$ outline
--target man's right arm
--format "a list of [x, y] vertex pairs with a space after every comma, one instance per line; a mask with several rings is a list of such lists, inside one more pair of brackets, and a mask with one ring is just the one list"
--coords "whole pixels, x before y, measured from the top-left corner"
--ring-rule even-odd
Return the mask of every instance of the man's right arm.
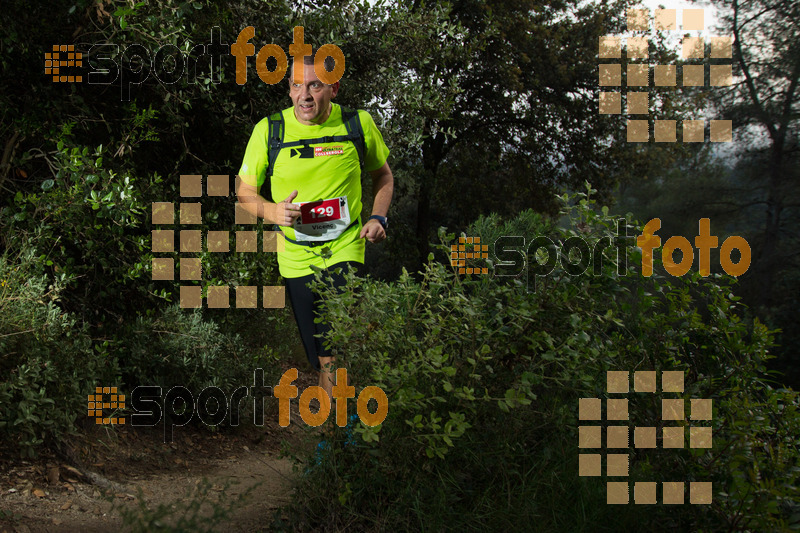
[[282, 226], [292, 226], [296, 218], [300, 216], [300, 206], [291, 202], [299, 193], [295, 190], [284, 201], [277, 203], [269, 202], [259, 194], [257, 187], [246, 183], [240, 179], [240, 184], [237, 190], [237, 198], [243, 209], [259, 218], [264, 219], [267, 223], [276, 224]]

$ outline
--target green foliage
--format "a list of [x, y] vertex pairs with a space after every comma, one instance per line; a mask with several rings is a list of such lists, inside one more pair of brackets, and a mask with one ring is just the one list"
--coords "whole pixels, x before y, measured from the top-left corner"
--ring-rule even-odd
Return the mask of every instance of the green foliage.
[[27, 251], [15, 257], [7, 253], [0, 257], [0, 377], [0, 440], [19, 450], [22, 455], [33, 456], [41, 443], [51, 444], [75, 430], [77, 419], [86, 415], [86, 395], [96, 384], [116, 380], [118, 375], [117, 360], [108, 350], [109, 343], [90, 339], [85, 327], [81, 327], [74, 316], [61, 310], [57, 304], [64, 283], [62, 277], [49, 282], [30, 242], [26, 241]]
[[182, 309], [174, 305], [166, 307], [155, 317], [139, 317], [122, 336], [129, 341], [119, 349], [124, 353], [126, 383], [132, 386], [141, 385], [158, 385], [164, 388], [181, 385], [199, 393], [205, 387], [216, 386], [227, 392], [252, 380], [252, 368], [248, 368], [252, 360], [247, 360], [239, 336], [222, 334], [215, 322], [203, 319], [201, 312]]
[[[11, 249], [21, 249], [20, 242], [25, 238], [49, 275], [66, 283], [63, 306], [83, 314], [82, 319], [94, 319], [102, 313], [120, 315], [120, 295], [130, 292], [130, 282], [138, 281], [145, 271], [143, 262], [135, 259], [145, 253], [147, 240], [137, 229], [149, 210], [141, 200], [142, 184], [130, 175], [120, 175], [103, 165], [110, 157], [107, 147], [100, 145], [95, 150], [70, 144], [71, 127], [67, 126], [62, 130], [55, 152], [37, 155], [46, 159], [52, 171], [52, 178], [42, 181], [39, 191], [15, 193], [14, 204], [0, 210], [0, 225], [6, 229], [5, 246]], [[23, 154], [23, 159], [35, 157], [33, 153]], [[159, 181], [158, 176], [154, 176], [149, 186]]]
[[[297, 490], [289, 516], [297, 516], [297, 528], [342, 527], [420, 529], [492, 528], [554, 530], [780, 530], [795, 522], [798, 478], [798, 396], [792, 391], [772, 389], [764, 369], [772, 336], [763, 325], [743, 323], [727, 277], [667, 276], [658, 264], [653, 277], [640, 276], [641, 253], [629, 245], [619, 257], [612, 247], [599, 268], [571, 276], [560, 264], [529, 293], [522, 279], [458, 275], [451, 267], [431, 261], [419, 282], [406, 275], [390, 285], [352, 277], [343, 295], [328, 294], [326, 317], [334, 324], [329, 340], [357, 386], [379, 385], [389, 397], [389, 417], [378, 428], [357, 427], [359, 445], [334, 449]], [[577, 404], [580, 397], [605, 397], [606, 370], [684, 370], [687, 379], [683, 399], [710, 398], [714, 401], [713, 449], [631, 450], [630, 481], [713, 481], [714, 506], [687, 505], [677, 514], [662, 506], [607, 506], [603, 479], [577, 477]], [[499, 235], [551, 235], [561, 242], [578, 235], [592, 248], [598, 240], [616, 236], [617, 218], [593, 210], [592, 190], [562, 198], [567, 226], [559, 229], [530, 213], [503, 223], [496, 217], [480, 218], [468, 232], [488, 244]], [[661, 427], [660, 394], [631, 395], [629, 412], [635, 425]], [[456, 236], [442, 235], [446, 252]]]
[[[160, 386], [164, 392], [175, 386], [186, 387], [195, 399], [207, 387], [218, 387], [228, 398], [236, 389], [253, 384], [255, 369], [263, 369], [265, 384], [277, 383], [281, 374], [280, 363], [292, 345], [289, 340], [296, 326], [287, 320], [289, 314], [270, 309], [248, 314], [234, 312], [225, 317], [204, 317], [203, 311], [182, 309], [178, 305], [165, 306], [161, 311], [140, 316], [120, 331], [116, 348], [121, 362], [122, 382], [131, 390], [137, 386]], [[252, 401], [242, 403], [239, 419], [245, 421], [251, 418]], [[206, 405], [195, 406], [201, 416], [205, 414]], [[196, 416], [192, 421], [197, 422], [200, 418]]]

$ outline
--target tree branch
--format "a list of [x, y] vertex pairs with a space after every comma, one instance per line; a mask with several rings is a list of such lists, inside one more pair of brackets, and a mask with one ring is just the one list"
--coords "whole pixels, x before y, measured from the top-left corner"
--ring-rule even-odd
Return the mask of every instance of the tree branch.
[[744, 59], [742, 49], [742, 44], [738, 20], [739, 12], [739, 4], [738, 0], [734, 0], [732, 5], [734, 12], [733, 21], [734, 45], [737, 61], [742, 69], [750, 96], [759, 115], [762, 121], [767, 128], [772, 139], [775, 140], [777, 136], [774, 126], [770, 121], [762, 104], [759, 99], [752, 75]]
[[6, 143], [0, 163], [0, 188], [6, 180], [8, 172], [10, 169], [10, 160], [20, 134], [20, 131], [15, 131], [11, 138]]

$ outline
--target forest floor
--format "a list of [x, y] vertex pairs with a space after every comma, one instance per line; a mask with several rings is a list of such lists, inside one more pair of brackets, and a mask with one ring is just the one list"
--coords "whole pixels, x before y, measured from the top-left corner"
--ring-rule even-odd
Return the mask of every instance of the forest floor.
[[[299, 476], [290, 459], [279, 455], [283, 445], [296, 451], [298, 447], [314, 445], [293, 401], [291, 424], [285, 429], [278, 425], [276, 410], [265, 409], [265, 425], [243, 424], [223, 432], [212, 433], [194, 424], [174, 428], [173, 442], [164, 442], [163, 426], [146, 427], [116, 426], [89, 426], [86, 434], [68, 439], [68, 443], [82, 468], [49, 450], [44, 450], [37, 459], [23, 460], [12, 450], [0, 451], [0, 533], [75, 532], [87, 533], [128, 530], [137, 525], [149, 524], [148, 530], [157, 524], [153, 520], [162, 514], [169, 515], [160, 522], [174, 527], [183, 516], [186, 531], [209, 527], [214, 508], [226, 510], [226, 517], [213, 529], [229, 532], [270, 530], [279, 508], [289, 502], [294, 480]], [[297, 384], [300, 393], [315, 377], [301, 371]], [[83, 475], [86, 471], [99, 475], [92, 480]], [[192, 506], [202, 501], [198, 511]]]

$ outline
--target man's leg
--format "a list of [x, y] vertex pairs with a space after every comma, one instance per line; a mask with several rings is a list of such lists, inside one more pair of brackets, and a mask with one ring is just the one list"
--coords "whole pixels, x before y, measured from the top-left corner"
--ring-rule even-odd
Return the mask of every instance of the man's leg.
[[[330, 328], [327, 323], [315, 323], [315, 319], [320, 311], [321, 300], [308, 286], [314, 279], [314, 274], [297, 278], [286, 278], [286, 284], [287, 290], [301, 337], [309, 362], [313, 368], [319, 372], [319, 386], [323, 388], [332, 400], [332, 389], [335, 382], [335, 374], [333, 368], [335, 361], [335, 356], [324, 346], [324, 342], [318, 335], [326, 333]], [[340, 289], [345, 285], [344, 275], [348, 270], [353, 269], [357, 271], [361, 264], [353, 262], [344, 262], [330, 266], [323, 275], [323, 279], [336, 289]], [[332, 271], [342, 268], [342, 273], [338, 274]]]
[[318, 382], [320, 387], [322, 387], [328, 395], [331, 400], [331, 408], [334, 409], [332, 391], [334, 384], [335, 372], [334, 370], [335, 356], [326, 357], [322, 356], [319, 357], [320, 369]]
[[285, 278], [286, 287], [292, 307], [293, 312], [307, 357], [312, 367], [316, 370], [320, 369], [317, 351], [317, 345], [315, 337], [316, 329], [314, 322], [314, 295], [308, 285], [314, 278], [313, 274], [297, 278]]
[[[335, 356], [325, 347], [323, 339], [317, 338], [318, 344], [318, 358], [320, 363], [319, 386], [323, 388], [327, 393], [333, 403], [332, 389], [335, 383], [335, 372], [334, 368], [335, 360]], [[353, 262], [338, 263], [327, 269], [324, 275], [327, 283], [339, 292], [345, 286], [345, 280], [344, 276], [348, 271], [353, 270], [358, 271], [360, 264]], [[325, 334], [331, 329], [327, 322], [316, 324], [317, 334]], [[315, 317], [320, 311], [321, 301], [317, 295], [315, 295]], [[342, 272], [338, 274], [334, 271], [341, 268]]]

